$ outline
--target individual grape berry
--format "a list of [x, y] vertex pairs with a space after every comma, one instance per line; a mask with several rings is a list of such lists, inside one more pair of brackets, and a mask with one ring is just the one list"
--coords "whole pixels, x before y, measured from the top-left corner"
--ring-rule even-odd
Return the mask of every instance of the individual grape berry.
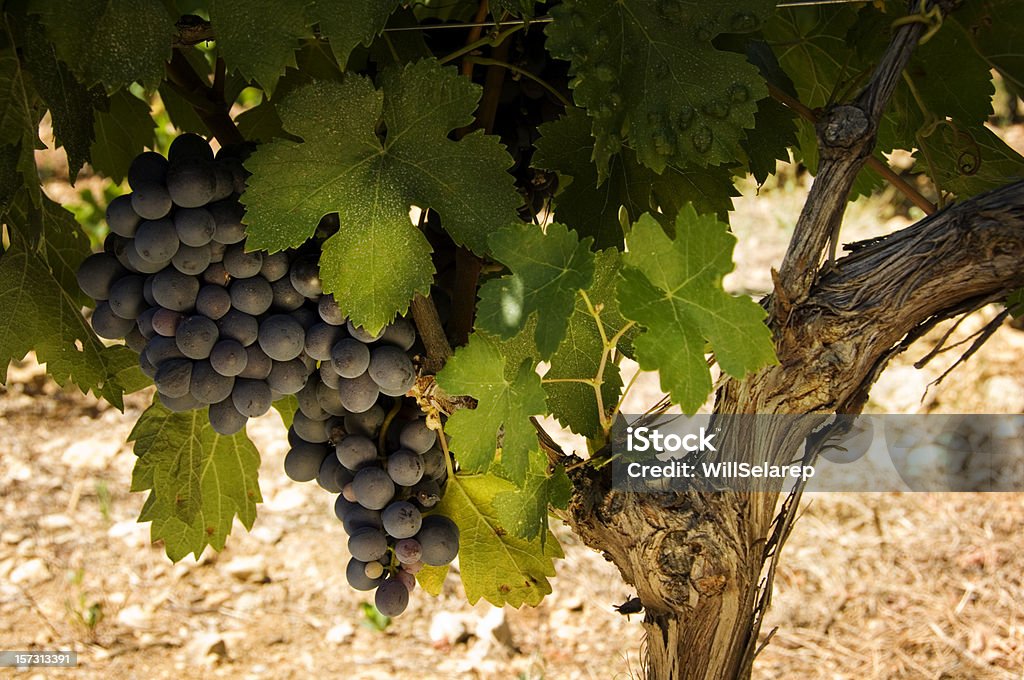
[[305, 441], [313, 443], [327, 443], [327, 438], [323, 421], [314, 420], [300, 412], [296, 412], [293, 417], [292, 427], [301, 438]]
[[378, 467], [365, 467], [356, 472], [352, 484], [360, 505], [369, 509], [378, 510], [384, 509], [395, 495], [395, 485], [385, 471]]
[[342, 326], [347, 319], [331, 293], [327, 295], [321, 295], [318, 301], [318, 312], [320, 317], [324, 322], [334, 326]]
[[160, 271], [170, 264], [170, 261], [153, 263], [143, 258], [138, 252], [134, 239], [129, 239], [125, 245], [124, 258], [125, 262], [122, 262], [130, 272], [145, 274], [154, 274]]
[[305, 297], [294, 288], [289, 277], [282, 277], [271, 284], [273, 295], [273, 308], [278, 311], [285, 312], [293, 311], [301, 307], [305, 302]]
[[406, 572], [410, 574], [415, 574], [422, 570], [425, 565], [422, 561], [418, 561], [411, 563], [402, 565], [402, 571]]
[[136, 229], [142, 218], [132, 209], [132, 198], [130, 194], [124, 194], [111, 200], [107, 207], [106, 214], [106, 221], [111, 232], [127, 238], [134, 237]]
[[221, 319], [231, 308], [231, 299], [228, 290], [219, 286], [207, 284], [201, 287], [196, 297], [195, 307], [197, 312], [215, 321]]
[[316, 299], [322, 292], [322, 286], [319, 275], [319, 266], [316, 258], [305, 258], [293, 263], [289, 276], [292, 285], [297, 292], [305, 298]]
[[216, 177], [211, 163], [201, 158], [193, 157], [185, 157], [169, 165], [166, 179], [167, 189], [170, 199], [175, 205], [186, 208], [196, 208], [206, 205], [214, 198], [216, 187]]
[[342, 329], [325, 323], [316, 323], [306, 331], [304, 348], [307, 355], [317, 361], [331, 361], [331, 351], [335, 343], [341, 339]]
[[130, 186], [134, 189], [145, 185], [158, 184], [164, 184], [169, 161], [160, 154], [152, 151], [147, 151], [136, 156], [132, 161], [128, 169], [127, 178]]
[[227, 199], [212, 203], [207, 207], [214, 219], [216, 225], [213, 240], [220, 243], [230, 245], [242, 241], [245, 237], [245, 227], [242, 221], [245, 212], [243, 207], [236, 201], [232, 199]]
[[201, 315], [192, 315], [185, 318], [178, 327], [175, 337], [179, 349], [186, 357], [198, 360], [208, 358], [219, 336], [217, 324], [213, 321]]
[[235, 309], [231, 309], [222, 317], [216, 321], [221, 337], [235, 340], [247, 347], [255, 343], [258, 337], [259, 323], [255, 317]]
[[459, 531], [457, 526], [450, 518], [440, 515], [431, 515], [422, 519], [422, 526], [416, 537], [422, 548], [421, 562], [431, 566], [442, 566], [450, 563], [457, 556], [459, 548]]
[[421, 557], [421, 547], [418, 541], [413, 538], [406, 538], [396, 541], [394, 548], [394, 553], [399, 562], [403, 564], [410, 564], [419, 561]]
[[156, 313], [161, 308], [157, 307], [150, 307], [143, 312], [136, 320], [136, 327], [147, 341], [157, 334], [152, 323]]
[[416, 580], [414, 576], [404, 569], [399, 569], [393, 576], [394, 579], [400, 581], [411, 594], [416, 586]]
[[314, 443], [306, 443], [305, 446], [292, 447], [286, 455], [284, 461], [284, 469], [287, 476], [294, 481], [305, 482], [315, 480], [323, 460], [328, 454], [328, 447]]
[[131, 194], [131, 206], [133, 211], [142, 218], [148, 220], [158, 220], [167, 216], [173, 206], [170, 194], [163, 184], [157, 183], [147, 183], [134, 188]]
[[340, 384], [341, 379], [334, 370], [329, 360], [321, 363], [318, 369], [320, 380], [332, 390], [337, 390]]
[[181, 313], [164, 308], [159, 307], [154, 309], [151, 322], [155, 332], [162, 336], [172, 338], [176, 336], [177, 330], [181, 322], [185, 317]]
[[102, 301], [97, 304], [92, 316], [91, 321], [93, 329], [99, 337], [112, 340], [124, 338], [136, 324], [133, 320], [122, 318], [114, 314], [108, 302]]
[[342, 377], [352, 379], [357, 378], [365, 373], [370, 363], [371, 353], [366, 345], [352, 338], [343, 338], [333, 345], [331, 351], [330, 358], [332, 366], [337, 374]]
[[191, 379], [193, 364], [189, 359], [172, 359], [163, 362], [157, 367], [154, 379], [158, 392], [172, 398], [178, 398], [183, 397], [190, 392]]
[[418, 454], [422, 454], [429, 450], [437, 441], [437, 436], [436, 432], [428, 427], [424, 418], [418, 418], [409, 422], [401, 429], [399, 440], [402, 447], [410, 450]]
[[348, 501], [353, 503], [357, 502], [357, 497], [355, 493], [354, 487], [350, 481], [342, 487], [342, 496]]
[[324, 430], [328, 441], [332, 446], [336, 446], [347, 434], [344, 427], [344, 418], [337, 416], [328, 416], [323, 420]]
[[272, 402], [272, 396], [270, 388], [264, 381], [251, 379], [237, 378], [231, 396], [232, 402], [237, 411], [246, 416], [253, 418], [261, 416], [270, 409]]
[[273, 362], [272, 368], [266, 379], [272, 390], [284, 395], [297, 394], [306, 384], [309, 376], [309, 372], [302, 360], [297, 358], [289, 361], [281, 362], [277, 361]]
[[194, 361], [191, 375], [190, 392], [200, 403], [207, 404], [219, 403], [228, 399], [232, 396], [235, 378], [222, 375], [216, 371], [208, 360]]
[[250, 278], [235, 279], [229, 286], [232, 307], [253, 316], [261, 315], [269, 309], [273, 300], [273, 292], [270, 284], [260, 276], [254, 276]]
[[399, 539], [411, 538], [419, 532], [422, 522], [422, 516], [418, 508], [406, 501], [395, 501], [390, 504], [382, 511], [381, 515], [385, 531], [394, 538]]
[[109, 298], [108, 302], [113, 313], [122, 318], [134, 321], [147, 307], [143, 294], [144, 279], [140, 276], [129, 275], [121, 278], [114, 283], [110, 288]]
[[273, 367], [273, 361], [262, 350], [256, 342], [246, 347], [247, 361], [244, 369], [237, 377], [249, 379], [263, 380], [268, 377]]
[[174, 338], [155, 336], [147, 342], [146, 354], [149, 361], [153, 366], [159, 366], [165, 361], [171, 359], [182, 359], [186, 358], [178, 348]]
[[344, 476], [343, 468], [335, 455], [326, 455], [317, 474], [316, 480], [319, 486], [329, 493], [335, 494], [340, 493], [345, 485], [351, 481]]
[[208, 245], [196, 247], [181, 245], [171, 260], [172, 265], [179, 271], [185, 274], [194, 276], [202, 274], [210, 264], [210, 250]]
[[378, 404], [376, 404], [369, 409], [360, 413], [353, 413], [345, 416], [345, 427], [347, 431], [356, 434], [361, 434], [375, 439], [386, 417], [385, 410]]
[[185, 133], [176, 137], [169, 146], [167, 159], [171, 164], [186, 158], [195, 158], [207, 161], [213, 161], [214, 158], [212, 150], [206, 140], [194, 133]]
[[416, 333], [414, 325], [406, 319], [399, 318], [384, 328], [384, 332], [380, 338], [380, 342], [397, 347], [406, 352], [410, 350], [415, 343], [416, 337]]
[[388, 546], [387, 537], [379, 529], [368, 527], [359, 530], [349, 537], [347, 546], [350, 554], [357, 559], [364, 562], [369, 562], [381, 559], [387, 554]]
[[202, 407], [201, 403], [194, 399], [191, 394], [187, 394], [181, 397], [172, 397], [161, 395], [158, 391], [157, 395], [160, 401], [166, 408], [175, 413], [181, 413], [193, 410]]
[[424, 474], [424, 464], [420, 455], [406, 449], [401, 449], [387, 457], [387, 471], [390, 477], [397, 485], [411, 487], [421, 480]]
[[311, 419], [322, 421], [327, 419], [329, 415], [321, 406], [317, 398], [317, 389], [320, 383], [319, 379], [315, 377], [306, 377], [305, 384], [296, 394], [299, 411]]
[[199, 281], [193, 276], [186, 275], [173, 268], [167, 268], [156, 274], [153, 278], [152, 290], [153, 296], [158, 305], [172, 311], [184, 312], [193, 309], [196, 301], [200, 286]]
[[174, 212], [173, 221], [176, 233], [182, 244], [195, 247], [207, 245], [212, 241], [215, 232], [216, 226], [213, 216], [207, 208], [180, 208]]
[[125, 337], [125, 343], [131, 350], [137, 354], [141, 353], [144, 350], [147, 340], [142, 334], [137, 327], [133, 327]]
[[356, 590], [361, 591], [371, 591], [378, 587], [381, 582], [381, 578], [373, 579], [366, 576], [365, 571], [366, 564], [352, 557], [348, 563], [346, 569], [346, 579], [350, 586]]
[[214, 240], [209, 243], [211, 254], [211, 264], [218, 264], [219, 266], [217, 270], [218, 275], [223, 274], [224, 282], [226, 283], [228, 276], [226, 271], [223, 267], [222, 263], [224, 255], [228, 246], [215, 240]]
[[247, 421], [247, 417], [236, 410], [231, 399], [226, 400], [210, 405], [208, 414], [211, 425], [216, 432], [222, 435], [229, 436], [243, 430]]
[[404, 394], [415, 384], [416, 372], [411, 360], [405, 352], [395, 346], [385, 345], [376, 348], [372, 351], [369, 365], [367, 372], [373, 380], [383, 391], [392, 396]]
[[247, 349], [235, 340], [229, 339], [217, 341], [210, 353], [210, 363], [214, 370], [222, 376], [233, 377], [238, 376], [245, 369], [248, 360]]
[[351, 379], [340, 378], [337, 389], [343, 406], [352, 413], [360, 413], [369, 409], [375, 404], [379, 394], [379, 389], [367, 372], [357, 378]]
[[309, 330], [313, 326], [317, 324], [321, 321], [316, 311], [307, 306], [303, 306], [291, 311], [289, 315], [299, 323], [302, 327], [304, 332]]
[[301, 325], [288, 315], [278, 314], [269, 317], [262, 322], [259, 327], [258, 340], [261, 347], [274, 361], [288, 361], [299, 356], [303, 349], [305, 338], [305, 332]]
[[378, 561], [370, 561], [372, 562], [367, 562], [364, 568], [364, 574], [369, 578], [374, 579], [381, 578], [384, 574], [384, 566]]
[[259, 274], [269, 282], [274, 282], [289, 274], [290, 260], [288, 254], [284, 251], [280, 251], [272, 254], [264, 254], [262, 263]]
[[181, 245], [171, 219], [154, 219], [142, 222], [137, 229], [134, 240], [134, 246], [140, 257], [149, 263], [160, 263], [170, 261]]
[[377, 448], [372, 440], [360, 435], [350, 434], [342, 439], [336, 446], [336, 456], [341, 464], [351, 471], [356, 472], [365, 467], [377, 463]]
[[349, 412], [344, 407], [336, 390], [323, 382], [320, 382], [317, 386], [317, 399], [321, 407], [325, 412], [334, 416], [346, 416]]
[[[205, 284], [226, 287], [230, 281], [230, 277], [221, 263], [211, 260], [211, 264], [202, 275], [202, 282]], [[211, 246], [211, 254], [214, 249]]]
[[263, 255], [258, 251], [246, 252], [242, 242], [228, 247], [224, 253], [223, 263], [229, 274], [236, 279], [242, 279], [257, 276], [260, 272], [263, 261]]
[[395, 578], [390, 578], [380, 583], [377, 588], [374, 597], [375, 606], [380, 613], [389, 617], [394, 617], [403, 613], [408, 606], [410, 594], [409, 590], [403, 582]]
[[358, 327], [352, 324], [351, 320], [346, 322], [346, 328], [350, 336], [361, 342], [368, 344], [375, 342], [383, 337], [384, 329], [376, 334], [371, 334], [361, 327]]
[[336, 500], [334, 508], [336, 516], [342, 521], [345, 532], [350, 535], [359, 529], [365, 527], [383, 528], [379, 511], [367, 509], [357, 503], [348, 501], [343, 496], [339, 495]]
[[108, 300], [111, 286], [128, 272], [113, 255], [106, 253], [95, 253], [83, 260], [76, 273], [77, 282], [81, 290], [93, 300]]

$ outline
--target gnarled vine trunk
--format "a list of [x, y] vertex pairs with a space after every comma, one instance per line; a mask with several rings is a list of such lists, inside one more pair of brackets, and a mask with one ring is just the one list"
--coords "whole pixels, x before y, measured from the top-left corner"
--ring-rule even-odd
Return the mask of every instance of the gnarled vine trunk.
[[[973, 198], [889, 236], [851, 246], [852, 253], [820, 271], [817, 263], [838, 234], [850, 188], [874, 147], [878, 122], [924, 28], [919, 22], [897, 29], [867, 88], [853, 104], [836, 106], [816, 121], [822, 162], [767, 305], [779, 363], [743, 380], [726, 380], [717, 388], [716, 414], [811, 414], [860, 413], [871, 386], [887, 362], [937, 323], [1006, 297], [1009, 292], [1024, 285], [1024, 180]], [[578, 468], [570, 520], [582, 539], [615, 563], [627, 581], [635, 585], [645, 613], [647, 678], [727, 680], [749, 677], [772, 575], [769, 562], [789, 533], [794, 499], [776, 518], [780, 480], [766, 480], [759, 492], [629, 494], [613, 490], [608, 466], [600, 470]], [[765, 419], [747, 419], [721, 433], [721, 448], [741, 461], [754, 462], [786, 463], [802, 453], [815, 419]], [[931, 3], [948, 12], [947, 3]]]

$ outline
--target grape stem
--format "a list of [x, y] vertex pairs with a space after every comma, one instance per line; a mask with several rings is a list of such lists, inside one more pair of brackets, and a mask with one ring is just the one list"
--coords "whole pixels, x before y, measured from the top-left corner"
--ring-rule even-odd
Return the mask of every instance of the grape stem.
[[[216, 73], [213, 86], [207, 84], [192, 67], [183, 53], [178, 49], [173, 49], [171, 61], [167, 65], [167, 81], [173, 89], [186, 99], [209, 130], [222, 146], [244, 143], [244, 138], [229, 115], [229, 104], [223, 100], [223, 75], [218, 78]], [[218, 74], [222, 69], [222, 62], [218, 61]], [[219, 89], [222, 96], [216, 96]]]
[[572, 103], [549, 83], [535, 74], [507, 62], [496, 59], [474, 56], [467, 56], [463, 61], [481, 65], [497, 66], [508, 70], [520, 76], [533, 81], [542, 87], [555, 97], [568, 109], [573, 107]]

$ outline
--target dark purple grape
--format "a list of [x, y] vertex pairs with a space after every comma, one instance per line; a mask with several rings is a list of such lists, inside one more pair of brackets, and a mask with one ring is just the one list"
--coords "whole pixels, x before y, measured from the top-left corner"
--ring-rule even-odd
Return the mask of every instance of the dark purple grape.
[[194, 308], [200, 285], [196, 277], [184, 274], [173, 268], [167, 268], [153, 276], [153, 297], [160, 306], [170, 310], [182, 312], [188, 311]]
[[342, 403], [347, 410], [353, 413], [361, 413], [371, 408], [377, 401], [379, 394], [379, 389], [367, 372], [358, 377], [353, 379], [340, 378], [338, 386], [339, 395]]
[[231, 310], [231, 299], [228, 290], [219, 286], [207, 284], [201, 287], [196, 297], [195, 307], [197, 312], [215, 321], [220, 319]]
[[98, 301], [109, 299], [111, 286], [128, 272], [113, 255], [106, 253], [95, 253], [83, 260], [76, 273], [77, 282], [82, 291], [91, 298]]
[[207, 161], [213, 161], [214, 158], [212, 150], [207, 141], [197, 134], [191, 133], [184, 133], [175, 138], [172, 142], [168, 150], [168, 160], [172, 164], [180, 160], [187, 158], [195, 158]]
[[148, 183], [137, 187], [133, 187], [134, 191], [130, 194], [131, 198], [132, 210], [145, 220], [158, 220], [165, 217], [170, 213], [172, 206], [172, 201], [168, 191], [163, 184], [155, 183]]
[[318, 301], [318, 312], [320, 317], [324, 322], [334, 326], [340, 326], [345, 324], [347, 318], [339, 306], [335, 301], [333, 294], [327, 294], [320, 297]]
[[441, 515], [431, 515], [422, 519], [422, 525], [416, 537], [421, 546], [422, 552], [421, 561], [427, 565], [436, 566], [443, 566], [450, 563], [457, 556], [459, 548], [459, 530], [456, 524], [449, 518]]
[[106, 208], [106, 221], [111, 232], [127, 238], [134, 237], [136, 229], [142, 219], [132, 208], [132, 198], [130, 193], [113, 198]]
[[289, 277], [282, 277], [271, 284], [273, 295], [273, 309], [283, 312], [290, 312], [300, 308], [305, 303], [305, 298], [292, 285]]
[[274, 361], [272, 368], [266, 379], [272, 390], [284, 395], [296, 394], [307, 384], [309, 373], [304, 363], [299, 358], [284, 362]]
[[273, 362], [259, 346], [255, 342], [246, 347], [247, 359], [245, 368], [238, 377], [250, 379], [263, 380], [267, 378], [272, 370], [273, 366]]
[[101, 300], [97, 305], [93, 313], [91, 321], [94, 330], [99, 337], [112, 340], [124, 338], [135, 325], [135, 321], [119, 317], [112, 312], [109, 303]]
[[274, 361], [288, 361], [299, 356], [304, 346], [305, 332], [301, 325], [289, 315], [277, 314], [264, 319], [259, 328], [258, 340], [261, 347]]
[[[218, 327], [215, 322], [202, 315], [191, 315], [184, 319], [179, 326], [175, 338], [179, 349], [186, 357], [197, 360], [206, 359], [210, 354], [219, 336]], [[226, 396], [216, 400], [221, 402]]]
[[212, 215], [206, 208], [180, 208], [174, 212], [173, 221], [178, 238], [183, 244], [195, 247], [203, 246], [210, 243], [215, 232], [215, 223]]
[[305, 353], [316, 361], [331, 361], [331, 350], [335, 343], [340, 340], [344, 331], [340, 327], [330, 325], [326, 323], [318, 323], [307, 329], [305, 337]]
[[271, 254], [265, 254], [263, 257], [263, 262], [259, 273], [269, 282], [274, 282], [285, 276], [289, 273], [290, 259], [287, 253], [283, 251]]
[[266, 280], [259, 276], [254, 276], [250, 278], [236, 279], [229, 286], [232, 306], [240, 311], [256, 316], [264, 313], [270, 308], [273, 298], [271, 286]]
[[160, 364], [155, 373], [154, 382], [160, 394], [173, 398], [181, 398], [190, 392], [191, 379], [193, 364], [189, 359], [170, 359]]
[[131, 163], [127, 175], [129, 185], [134, 189], [145, 185], [164, 184], [169, 161], [160, 154], [152, 151], [146, 151], [136, 156]]
[[203, 404], [212, 404], [224, 401], [231, 397], [235, 381], [233, 377], [224, 376], [218, 373], [206, 359], [194, 362], [191, 379], [190, 394]]
[[222, 376], [234, 377], [243, 372], [247, 364], [248, 356], [246, 348], [235, 340], [225, 339], [217, 342], [210, 353], [210, 363], [214, 370]]
[[216, 187], [216, 177], [211, 163], [201, 158], [192, 157], [180, 159], [169, 165], [166, 179], [167, 189], [170, 199], [175, 205], [186, 208], [196, 208], [206, 205], [214, 198]]
[[272, 402], [271, 390], [265, 381], [239, 378], [235, 380], [235, 385], [231, 397], [232, 401], [236, 409], [241, 413], [249, 417], [259, 417], [270, 409]]
[[236, 410], [231, 399], [226, 400], [210, 405], [208, 414], [211, 425], [216, 432], [222, 435], [229, 436], [243, 430], [248, 419]]
[[263, 261], [263, 256], [259, 251], [245, 252], [244, 242], [228, 246], [224, 254], [223, 263], [229, 274], [236, 279], [242, 279], [257, 276], [260, 272]]
[[181, 245], [171, 260], [174, 267], [179, 271], [185, 274], [194, 276], [202, 274], [210, 264], [210, 249], [208, 245], [196, 247]]
[[151, 263], [158, 263], [170, 261], [179, 249], [180, 243], [172, 221], [168, 219], [151, 219], [143, 222], [138, 226], [134, 240], [134, 246], [140, 257]]
[[222, 338], [234, 339], [246, 347], [250, 346], [258, 339], [259, 323], [255, 317], [235, 309], [231, 309], [216, 322]]
[[303, 446], [293, 447], [286, 455], [284, 461], [284, 469], [287, 476], [294, 481], [301, 482], [307, 482], [315, 479], [324, 460], [329, 452], [325, 445], [313, 443], [307, 443]]
[[154, 331], [162, 336], [171, 338], [175, 337], [179, 326], [184, 317], [182, 313], [160, 307], [157, 307], [154, 311], [151, 321]]
[[245, 210], [235, 199], [226, 199], [210, 204], [207, 208], [213, 216], [216, 225], [213, 240], [225, 244], [233, 244], [242, 241], [245, 237], [245, 228], [242, 220]]
[[322, 286], [319, 275], [319, 266], [315, 258], [305, 258], [293, 263], [289, 276], [291, 283], [295, 290], [305, 298], [314, 299], [322, 293]]

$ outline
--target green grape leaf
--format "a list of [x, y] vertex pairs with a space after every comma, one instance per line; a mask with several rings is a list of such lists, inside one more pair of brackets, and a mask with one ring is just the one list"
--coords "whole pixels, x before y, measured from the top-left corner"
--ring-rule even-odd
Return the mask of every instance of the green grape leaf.
[[[45, 112], [45, 108], [41, 103], [13, 48], [0, 48], [0, 143], [18, 148], [16, 157], [17, 171], [24, 177], [22, 182], [10, 181], [9, 187], [19, 184], [27, 187], [35, 203], [39, 202], [41, 194], [33, 150], [45, 147], [38, 138], [39, 123]], [[8, 156], [15, 157], [14, 151], [8, 150]]]
[[19, 170], [18, 166], [21, 155], [21, 145], [0, 144], [0, 221], [5, 216], [16, 195], [24, 185], [24, 179]]
[[11, 206], [10, 217], [11, 221], [36, 252], [40, 253], [65, 296], [79, 306], [92, 306], [90, 300], [79, 288], [76, 275], [79, 265], [90, 253], [90, 242], [79, 226], [73, 214], [43, 195], [39, 206], [31, 205], [28, 195], [24, 195]]
[[943, 31], [947, 29], [944, 22], [956, 22], [962, 27], [980, 56], [1002, 75], [1007, 86], [1018, 96], [1024, 96], [1024, 20], [1024, 5], [1016, 0], [988, 0], [980, 3], [966, 3], [957, 7], [956, 11], [944, 19]]
[[339, 64], [344, 68], [353, 49], [360, 44], [369, 46], [373, 40], [384, 28], [390, 16], [401, 4], [401, 0], [348, 0], [344, 2], [337, 2], [333, 0], [314, 0], [308, 10], [312, 19], [319, 24], [321, 34], [328, 38], [332, 50]]
[[438, 566], [425, 565], [416, 574], [416, 578], [422, 589], [429, 594], [435, 597], [440, 595], [445, 581], [450, 570], [450, 565]]
[[801, 103], [813, 109], [827, 105], [833, 98], [833, 93], [843, 88], [849, 80], [857, 75], [856, 66], [848, 63], [852, 53], [847, 37], [858, 18], [857, 10], [850, 6], [825, 6], [781, 9], [765, 24], [763, 31], [765, 38], [775, 49], [779, 63], [792, 82]]
[[567, 321], [578, 291], [589, 287], [593, 278], [594, 256], [590, 250], [591, 238], [579, 240], [576, 234], [557, 222], [550, 224], [545, 231], [533, 224], [519, 223], [494, 232], [489, 239], [493, 257], [511, 270], [510, 275], [488, 281], [480, 289], [476, 323], [478, 328], [504, 339], [510, 338], [520, 331], [529, 317], [536, 311], [535, 341], [542, 359], [548, 359], [565, 335]]
[[[550, 360], [550, 368], [543, 378], [550, 380], [594, 379], [600, 370], [603, 342], [595, 319], [581, 296], [577, 296], [574, 309], [569, 317], [566, 337]], [[588, 438], [597, 438], [603, 435], [595, 391], [590, 385], [570, 382], [545, 382], [544, 387], [550, 412], [563, 426]], [[600, 308], [600, 316], [607, 338], [613, 338], [627, 323], [618, 308], [615, 290], [621, 266], [621, 257], [615, 249], [609, 249], [597, 253], [594, 280], [586, 294], [596, 309]], [[604, 409], [611, 412], [617, 402], [622, 386], [622, 381], [618, 365], [611, 361], [606, 361], [601, 389]], [[618, 344], [620, 351], [627, 342], [626, 338]]]
[[495, 498], [516, 488], [511, 482], [493, 475], [458, 475], [449, 480], [444, 498], [436, 508], [439, 513], [449, 517], [458, 525], [460, 532], [459, 564], [461, 577], [468, 601], [474, 605], [481, 597], [496, 606], [510, 605], [516, 607], [526, 604], [535, 606], [552, 590], [548, 578], [555, 575], [553, 559], [564, 557], [556, 538], [549, 533], [543, 545], [539, 539], [528, 541], [510, 534], [500, 523], [494, 505]]
[[119, 374], [137, 361], [133, 353], [124, 346], [104, 347], [82, 317], [78, 302], [63, 289], [40, 254], [26, 248], [22, 236], [14, 236], [9, 248], [0, 255], [0, 383], [6, 383], [7, 369], [12, 360], [19, 360], [34, 349], [39, 361], [46, 364], [47, 371], [62, 387], [72, 382], [85, 392], [91, 391], [123, 411], [123, 388], [116, 379]]
[[[345, 313], [356, 323], [373, 332], [407, 310], [414, 293], [427, 293], [434, 273], [428, 241], [409, 219], [410, 205], [435, 209], [455, 241], [480, 253], [487, 253], [487, 234], [514, 221], [520, 198], [507, 171], [512, 161], [494, 138], [475, 131], [456, 142], [446, 137], [451, 130], [470, 123], [481, 89], [430, 59], [402, 67], [387, 69], [380, 75], [382, 90], [375, 90], [370, 81], [352, 73], [342, 83], [317, 82], [299, 87], [276, 102], [285, 129], [303, 138], [304, 144], [278, 139], [259, 148], [245, 164], [252, 173], [243, 201], [248, 206], [248, 247], [275, 251], [301, 244], [313, 233], [322, 215], [338, 212], [344, 228], [325, 242], [320, 263], [325, 292], [334, 293]], [[386, 132], [383, 140], [377, 135], [382, 122]]]
[[995, 89], [991, 76], [989, 63], [972, 49], [971, 38], [960, 24], [954, 21], [943, 22], [942, 28], [925, 43], [916, 48], [906, 73], [924, 106], [938, 119], [953, 118], [967, 124], [983, 124], [992, 112], [992, 99]]
[[240, 132], [245, 139], [263, 142], [268, 142], [275, 138], [285, 138], [289, 136], [285, 132], [273, 101], [264, 101], [254, 107], [243, 112], [236, 117], [235, 122]]
[[39, 14], [60, 59], [69, 65], [87, 86], [103, 84], [110, 93], [137, 81], [152, 90], [163, 80], [165, 65], [171, 57], [172, 39], [175, 33], [174, 22], [164, 3], [157, 0], [76, 0], [72, 2], [54, 2], [47, 0], [32, 0], [30, 7], [33, 12]]
[[640, 163], [632, 149], [626, 148], [609, 160], [606, 180], [599, 180], [597, 168], [592, 161], [594, 143], [582, 109], [570, 109], [563, 117], [540, 126], [540, 133], [532, 163], [534, 167], [557, 172], [560, 178], [560, 188], [554, 200], [557, 219], [575, 229], [583, 237], [592, 237], [597, 248], [622, 247], [624, 235], [619, 218], [619, 206], [625, 207], [628, 222], [632, 222], [645, 212], [658, 210], [657, 217], [669, 231], [680, 206], [691, 201], [699, 212], [716, 213], [725, 216], [732, 208], [732, 197], [738, 195], [730, 172], [724, 168], [675, 167], [670, 165], [659, 175]]
[[286, 429], [291, 427], [295, 415], [299, 407], [297, 399], [294, 395], [286, 395], [273, 403], [273, 407], [279, 414]]
[[769, 176], [774, 174], [776, 169], [776, 161], [789, 162], [788, 147], [797, 145], [796, 127], [791, 110], [771, 99], [766, 99], [759, 102], [754, 129], [748, 132], [742, 144], [748, 160], [748, 169], [759, 185], [764, 183]]
[[70, 180], [73, 185], [80, 169], [89, 158], [90, 147], [94, 137], [93, 122], [95, 109], [105, 105], [106, 95], [100, 87], [88, 88], [78, 81], [66, 64], [58, 59], [54, 46], [47, 41], [42, 26], [34, 16], [24, 23], [24, 34], [21, 41], [26, 70], [31, 76], [36, 89], [51, 114], [53, 131], [56, 142], [66, 149]]
[[312, 35], [305, 12], [306, 0], [211, 0], [210, 19], [217, 32], [217, 47], [227, 64], [238, 70], [242, 75], [258, 82], [270, 96], [287, 66], [296, 67], [295, 51], [300, 47], [300, 40]]
[[156, 126], [150, 114], [149, 105], [126, 90], [121, 90], [110, 97], [108, 111], [98, 111], [95, 118], [94, 131], [95, 142], [91, 146], [90, 162], [96, 171], [112, 179], [119, 185], [125, 179], [132, 160], [146, 148], [154, 146], [155, 130]]
[[940, 125], [930, 136], [922, 138], [922, 149], [915, 152], [915, 160], [920, 169], [932, 176], [940, 189], [956, 194], [961, 200], [1003, 185], [1024, 177], [1024, 158], [991, 130], [983, 125], [960, 127], [955, 120], [949, 124]]
[[575, 101], [587, 109], [596, 141], [594, 155], [602, 181], [607, 175], [610, 160], [621, 148], [625, 133], [640, 162], [660, 173], [670, 164], [681, 166], [733, 163], [739, 155], [743, 129], [753, 127], [757, 101], [768, 94], [759, 71], [740, 54], [717, 50], [710, 41], [721, 33], [754, 31], [774, 10], [774, 0], [722, 0], [712, 3], [689, 0], [622, 0], [610, 4], [602, 0], [570, 0], [552, 8], [553, 21], [547, 29], [551, 54], [570, 61]]
[[139, 517], [139, 522], [151, 522], [151, 537], [154, 542], [162, 539], [167, 556], [175, 562], [192, 553], [198, 558], [208, 544], [218, 551], [223, 548], [236, 516], [250, 530], [256, 517], [256, 504], [262, 502], [258, 481], [259, 453], [243, 431], [229, 437], [217, 434], [209, 423], [205, 409], [174, 413], [156, 402], [142, 414], [129, 436], [138, 457], [132, 476], [131, 490], [135, 492], [150, 491]]
[[479, 401], [477, 408], [459, 410], [449, 418], [445, 430], [451, 439], [450, 446], [463, 469], [472, 472], [485, 472], [494, 460], [497, 449], [501, 449], [501, 466], [516, 484], [522, 484], [526, 479], [529, 453], [537, 447], [536, 432], [530, 420], [531, 416], [544, 414], [546, 409], [544, 391], [531, 361], [523, 361], [513, 377], [506, 377], [506, 361], [496, 340], [478, 332], [471, 336], [468, 344], [458, 349], [437, 377], [438, 385], [450, 395], [471, 395]]
[[549, 534], [548, 511], [549, 506], [560, 509], [566, 509], [571, 498], [572, 486], [563, 466], [557, 466], [555, 470], [549, 474], [547, 457], [541, 451], [535, 451], [530, 454], [530, 459], [526, 480], [521, 489], [510, 490], [499, 493], [493, 500], [497, 518], [501, 526], [518, 538], [530, 540], [539, 538], [542, 546], [546, 543]]
[[732, 253], [736, 240], [725, 225], [708, 216], [700, 216], [689, 206], [678, 214], [676, 239], [670, 240], [652, 217], [645, 215], [634, 225], [629, 235], [618, 295], [621, 313], [645, 327], [634, 343], [637, 360], [643, 370], [660, 370], [661, 386], [686, 413], [694, 413], [704, 402], [712, 388], [710, 372], [704, 357], [705, 339], [710, 342], [720, 368], [730, 376], [738, 377], [776, 362], [770, 329], [764, 323], [765, 311], [750, 298], [731, 296], [722, 289], [722, 277], [733, 269]]

